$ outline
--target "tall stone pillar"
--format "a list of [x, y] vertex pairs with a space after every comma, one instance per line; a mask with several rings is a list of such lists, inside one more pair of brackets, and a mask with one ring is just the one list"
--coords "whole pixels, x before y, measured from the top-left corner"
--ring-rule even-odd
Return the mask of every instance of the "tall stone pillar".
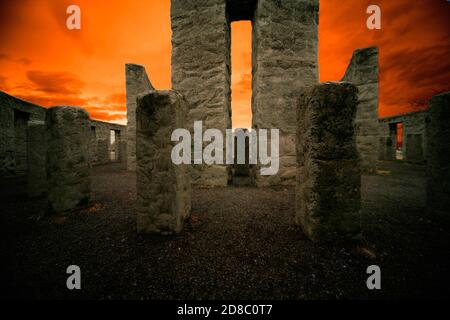
[[90, 125], [88, 113], [81, 108], [61, 106], [52, 108], [47, 110], [46, 119], [47, 159], [48, 191], [48, 197], [51, 210], [57, 213], [64, 213], [83, 206], [87, 205], [90, 199], [91, 186], [89, 158], [90, 160], [89, 147]]
[[300, 225], [308, 237], [315, 241], [327, 241], [342, 237], [350, 238], [358, 236], [360, 229], [361, 187], [361, 175], [355, 139], [354, 125], [357, 102], [357, 90], [354, 85], [347, 83], [322, 83], [304, 93], [300, 100], [298, 111], [297, 138], [297, 156], [298, 166], [296, 190], [296, 223]]
[[28, 156], [27, 190], [28, 196], [31, 197], [38, 197], [44, 195], [47, 191], [47, 178], [46, 163], [47, 153], [46, 130], [45, 122], [39, 121], [30, 121], [28, 124], [28, 144], [27, 148]]
[[126, 64], [125, 68], [126, 78], [126, 94], [127, 116], [127, 131], [126, 136], [127, 146], [127, 169], [131, 171], [136, 171], [136, 100], [139, 95], [143, 95], [148, 93], [154, 89], [149, 79], [143, 66], [134, 64]]
[[318, 42], [319, 0], [285, 0], [281, 1], [269, 0], [258, 0], [253, 23], [253, 94], [252, 99], [253, 127], [257, 129], [272, 128], [280, 129], [280, 167], [277, 175], [269, 176], [257, 176], [257, 186], [276, 185], [294, 185], [296, 172], [295, 151], [296, 113], [299, 89], [316, 85], [319, 81], [318, 66]]
[[427, 203], [427, 208], [430, 213], [450, 213], [450, 121], [450, 92], [446, 92], [432, 98], [429, 103], [427, 126]]
[[362, 169], [366, 172], [372, 172], [376, 170], [376, 165], [379, 153], [379, 138], [381, 131], [378, 119], [378, 103], [379, 79], [378, 48], [374, 47], [358, 49], [354, 52], [350, 63], [342, 80], [352, 83], [357, 86], [359, 92], [358, 97], [359, 101], [357, 109], [356, 120], [356, 138], [358, 150], [361, 160]]
[[[192, 132], [194, 121], [203, 121], [204, 130], [214, 128], [221, 130], [224, 135], [227, 128], [231, 128], [231, 92], [230, 27], [227, 17], [226, 0], [209, 0], [199, 1], [171, 0], [172, 43], [172, 79], [173, 89], [182, 94], [188, 102], [189, 116], [186, 124]], [[194, 165], [192, 172], [193, 183], [197, 185], [210, 186], [226, 186], [228, 182], [229, 171], [226, 165]]]
[[181, 95], [174, 91], [155, 91], [138, 99], [137, 118], [137, 188], [138, 205], [137, 228], [139, 233], [153, 233], [168, 234], [179, 233], [182, 229], [184, 220], [190, 215], [191, 201], [190, 164], [175, 165], [172, 161], [171, 156], [172, 148], [179, 142], [171, 142], [171, 136], [173, 131], [178, 128], [185, 128], [187, 117], [187, 103]]

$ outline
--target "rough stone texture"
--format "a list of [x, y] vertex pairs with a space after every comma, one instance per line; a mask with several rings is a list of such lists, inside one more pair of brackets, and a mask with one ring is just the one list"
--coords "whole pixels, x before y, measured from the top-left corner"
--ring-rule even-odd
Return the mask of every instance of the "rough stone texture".
[[46, 117], [47, 161], [48, 189], [48, 197], [51, 210], [57, 213], [64, 213], [74, 209], [88, 204], [90, 198], [91, 182], [89, 172], [90, 168], [89, 159], [89, 147], [88, 143], [90, 134], [90, 124], [87, 112], [79, 108], [62, 106], [48, 109]]
[[25, 175], [27, 171], [27, 121], [44, 121], [45, 117], [45, 109], [41, 107], [22, 100], [0, 91], [0, 122], [1, 126], [0, 135], [0, 177], [10, 177], [20, 175]]
[[[137, 170], [136, 169], [136, 100], [140, 94], [141, 95], [148, 93], [154, 89], [143, 66], [135, 64], [126, 64], [125, 68], [126, 80], [126, 94], [127, 116], [127, 127], [126, 131], [127, 151], [127, 166], [128, 170], [133, 171]], [[125, 136], [121, 138], [125, 141]]]
[[171, 135], [174, 129], [185, 127], [187, 118], [187, 104], [182, 95], [174, 91], [154, 91], [138, 99], [137, 115], [137, 189], [138, 207], [137, 226], [138, 232], [147, 233], [174, 234], [181, 231], [185, 219], [190, 215], [191, 201], [191, 183], [189, 165], [175, 165], [171, 159], [172, 148], [178, 143], [171, 141]]
[[15, 162], [14, 133], [14, 109], [0, 105], [0, 124], [1, 128], [0, 133], [0, 176], [2, 177], [13, 176], [15, 173]]
[[429, 117], [427, 121], [427, 148], [428, 152], [427, 159], [427, 209], [431, 212], [441, 212], [447, 215], [450, 213], [450, 125], [450, 92], [446, 92], [432, 98], [429, 103]]
[[[47, 109], [30, 103], [17, 98], [0, 91], [0, 124], [2, 129], [0, 131], [0, 177], [11, 177], [21, 175], [25, 175], [28, 171], [27, 167], [30, 162], [27, 158], [29, 153], [27, 140], [29, 136], [27, 132], [29, 128], [28, 123], [33, 122], [45, 122], [46, 112]], [[90, 120], [91, 130], [89, 138], [87, 141], [90, 149], [89, 159], [92, 164], [97, 164], [97, 140], [110, 140], [110, 131], [114, 130], [119, 133], [121, 141], [126, 139], [126, 126], [94, 120]]]
[[118, 161], [122, 163], [127, 163], [127, 142], [123, 140], [120, 140], [118, 144], [119, 147], [118, 148], [119, 152]]
[[[90, 121], [91, 127], [90, 143], [91, 153], [91, 163], [97, 165], [102, 165], [107, 163], [111, 161], [110, 157], [110, 153], [114, 147], [111, 143], [111, 131], [115, 131], [116, 138], [119, 141], [126, 141], [127, 132], [126, 134], [127, 127], [122, 125], [92, 120]], [[107, 151], [105, 151], [105, 142], [106, 146]], [[100, 156], [97, 155], [100, 151]], [[107, 156], [104, 155], [107, 153]]]
[[[203, 120], [205, 127], [223, 130], [231, 127], [230, 78], [230, 22], [237, 20], [253, 20], [253, 128], [277, 128], [281, 130], [280, 169], [277, 175], [264, 177], [258, 176], [258, 185], [293, 185], [295, 181], [295, 107], [298, 89], [318, 83], [317, 52], [318, 0], [293, 0], [279, 1], [273, 0], [243, 1], [208, 0], [200, 1], [172, 0], [171, 14], [173, 35], [172, 42], [172, 72], [173, 88], [185, 96], [189, 104], [189, 126], [192, 130], [194, 121]], [[195, 185], [216, 186], [225, 186], [229, 179], [230, 170], [222, 166], [195, 166], [192, 175]]]
[[15, 166], [15, 174], [19, 176], [26, 175], [28, 169], [27, 154], [28, 154], [27, 147], [28, 128], [27, 125], [29, 118], [29, 114], [27, 113], [16, 110], [14, 110], [14, 144]]
[[[194, 121], [203, 121], [204, 131], [208, 128], [215, 128], [221, 130], [225, 136], [226, 128], [231, 128], [231, 95], [230, 86], [231, 82], [230, 71], [231, 66], [230, 53], [230, 27], [227, 17], [225, 0], [206, 0], [202, 1], [184, 0], [171, 0], [172, 43], [172, 83], [173, 89], [182, 94], [188, 102], [189, 114], [186, 125], [192, 132]], [[207, 186], [227, 186], [230, 170], [225, 166], [214, 165], [210, 166], [202, 165], [194, 165], [192, 171], [193, 184]]]
[[315, 241], [325, 241], [343, 237], [351, 238], [357, 236], [360, 230], [361, 187], [361, 173], [356, 144], [354, 126], [357, 104], [357, 88], [350, 83], [323, 83], [302, 94], [298, 111], [297, 140], [297, 156], [298, 166], [296, 190], [296, 223], [300, 225], [308, 237]]
[[[426, 121], [427, 111], [420, 111], [418, 112], [408, 113], [390, 117], [386, 117], [379, 120], [381, 132], [380, 133], [381, 136], [390, 136], [392, 141], [391, 150], [385, 150], [386, 159], [381, 160], [395, 160], [395, 154], [397, 137], [396, 124], [399, 123], [403, 123], [403, 140], [402, 151], [404, 158], [404, 160], [414, 162], [423, 162], [426, 158], [427, 149], [426, 142]], [[383, 144], [379, 146], [383, 149]]]
[[374, 47], [358, 49], [354, 52], [350, 63], [342, 80], [355, 84], [359, 91], [359, 100], [356, 117], [356, 133], [357, 145], [363, 171], [372, 172], [376, 169], [376, 164], [379, 154], [379, 145], [380, 127], [378, 121], [378, 103], [379, 79], [378, 48]]
[[289, 0], [285, 1], [265, 0], [258, 0], [253, 25], [253, 93], [252, 97], [253, 127], [259, 129], [280, 128], [280, 168], [278, 174], [271, 176], [256, 176], [258, 186], [275, 185], [294, 185], [296, 172], [295, 155], [296, 111], [299, 91], [306, 87], [310, 87], [318, 83], [318, 46], [319, 0]]
[[99, 139], [101, 140], [97, 140], [97, 159], [96, 164], [101, 165], [108, 164], [110, 161], [109, 140]]
[[38, 197], [47, 193], [47, 181], [46, 160], [47, 154], [46, 131], [45, 122], [32, 121], [28, 123], [28, 163], [27, 186], [27, 192], [29, 197]]

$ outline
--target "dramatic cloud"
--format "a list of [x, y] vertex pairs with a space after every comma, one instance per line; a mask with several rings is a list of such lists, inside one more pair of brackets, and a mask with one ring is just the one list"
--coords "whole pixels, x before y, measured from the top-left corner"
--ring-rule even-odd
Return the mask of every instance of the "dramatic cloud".
[[357, 1], [321, 0], [320, 39], [320, 68], [322, 81], [341, 79], [354, 49], [371, 46], [379, 46], [380, 56], [380, 116], [387, 116], [416, 110], [419, 104], [424, 108], [430, 97], [437, 93], [449, 90], [450, 76], [450, 65], [448, 57], [450, 53], [450, 2], [438, 0], [421, 0], [413, 1], [399, 0], [395, 1], [381, 0], [376, 1], [382, 11], [382, 30], [368, 30], [365, 26], [367, 15], [364, 10], [374, 1], [361, 0]]
[[[124, 122], [125, 112], [124, 63], [132, 62], [145, 65], [150, 78], [156, 88], [166, 89], [171, 87], [170, 74], [171, 40], [170, 17], [170, 0], [128, 1], [112, 0], [107, 3], [100, 1], [76, 0], [82, 11], [82, 30], [68, 31], [65, 24], [67, 6], [74, 3], [67, 0], [22, 0], [18, 1], [0, 1], [0, 68], [1, 72], [0, 89], [42, 105], [78, 105], [87, 108], [96, 119]], [[378, 46], [380, 50], [380, 116], [392, 115], [425, 107], [428, 99], [434, 94], [450, 89], [450, 3], [445, 0], [344, 0], [320, 0], [319, 49], [320, 79], [324, 81], [341, 79], [355, 48]], [[233, 98], [233, 126], [249, 126], [251, 116], [251, 22], [237, 22], [233, 28], [232, 86]], [[382, 30], [368, 30], [366, 26], [366, 8], [373, 3], [379, 5], [382, 11]]]
[[30, 81], [36, 91], [40, 91], [46, 93], [51, 93], [72, 95], [76, 95], [80, 94], [85, 83], [73, 74], [65, 72], [53, 72], [37, 71], [35, 70], [26, 72], [27, 77]]

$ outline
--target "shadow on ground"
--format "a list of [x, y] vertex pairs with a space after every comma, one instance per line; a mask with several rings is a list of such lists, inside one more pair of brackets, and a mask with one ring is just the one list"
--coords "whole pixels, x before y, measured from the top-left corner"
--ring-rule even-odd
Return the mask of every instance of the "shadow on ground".
[[[93, 168], [93, 199], [90, 207], [67, 218], [45, 217], [45, 200], [28, 200], [12, 181], [2, 184], [1, 245], [3, 285], [2, 294], [9, 298], [132, 299], [283, 299], [352, 298], [449, 297], [448, 280], [448, 224], [425, 214], [425, 167], [406, 164], [382, 162], [378, 174], [363, 176], [363, 212], [361, 221], [365, 240], [360, 244], [336, 244], [322, 245], [311, 243], [294, 224], [294, 190], [239, 188], [195, 189], [193, 195], [193, 212], [182, 234], [172, 237], [144, 236], [136, 234], [135, 217], [135, 182], [133, 174], [115, 164]], [[380, 265], [382, 272], [382, 291], [369, 291], [366, 286], [366, 268], [373, 264]], [[70, 265], [79, 265], [82, 273], [82, 291], [69, 291], [66, 287], [66, 268]]]

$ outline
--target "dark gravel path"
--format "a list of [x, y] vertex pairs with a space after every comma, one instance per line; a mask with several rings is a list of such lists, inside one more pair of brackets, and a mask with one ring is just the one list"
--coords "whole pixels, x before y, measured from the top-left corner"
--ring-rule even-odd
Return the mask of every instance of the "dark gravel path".
[[[292, 189], [283, 190], [240, 188], [199, 189], [193, 193], [193, 213], [179, 237], [137, 236], [135, 229], [135, 191], [134, 176], [115, 165], [94, 168], [93, 206], [68, 218], [42, 218], [44, 201], [30, 201], [25, 197], [3, 192], [1, 222], [2, 285], [7, 286], [0, 291], [9, 298], [70, 298], [193, 299], [299, 299], [332, 298], [449, 297], [448, 280], [448, 226], [437, 219], [431, 219], [424, 214], [424, 167], [384, 163], [379, 174], [363, 176], [363, 214], [364, 242], [360, 244], [335, 243], [327, 245], [312, 244], [293, 223], [294, 207], [294, 193]], [[382, 291], [372, 292], [366, 288], [366, 267], [372, 264], [380, 265], [382, 272]], [[75, 292], [66, 289], [66, 267], [73, 264], [80, 266], [82, 273], [82, 290]]]

